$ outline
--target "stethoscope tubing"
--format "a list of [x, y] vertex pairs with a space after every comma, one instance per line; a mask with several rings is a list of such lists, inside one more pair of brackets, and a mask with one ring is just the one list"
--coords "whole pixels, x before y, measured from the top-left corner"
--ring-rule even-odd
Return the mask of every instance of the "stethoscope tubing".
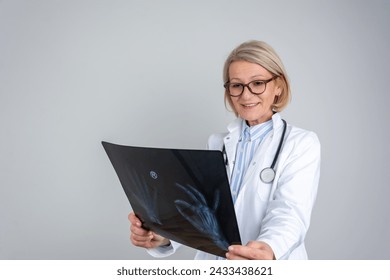
[[275, 165], [277, 161], [278, 160], [282, 145], [283, 144], [286, 131], [287, 124], [285, 120], [283, 118], [282, 120], [284, 125], [282, 135], [278, 146], [274, 159], [270, 167], [272, 169], [274, 169]]

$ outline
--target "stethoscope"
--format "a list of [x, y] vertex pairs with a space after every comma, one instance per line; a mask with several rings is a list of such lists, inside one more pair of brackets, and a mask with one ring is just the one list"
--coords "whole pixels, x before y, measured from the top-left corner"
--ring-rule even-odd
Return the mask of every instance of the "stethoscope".
[[[276, 172], [275, 171], [275, 165], [277, 161], [283, 144], [287, 126], [286, 120], [282, 119], [283, 123], [283, 130], [281, 138], [274, 158], [272, 163], [270, 167], [267, 167], [263, 169], [260, 173], [260, 179], [265, 183], [270, 183], [274, 180]], [[228, 161], [225, 148], [225, 145], [223, 145], [222, 154], [223, 152], [225, 163], [225, 165], [228, 165]]]

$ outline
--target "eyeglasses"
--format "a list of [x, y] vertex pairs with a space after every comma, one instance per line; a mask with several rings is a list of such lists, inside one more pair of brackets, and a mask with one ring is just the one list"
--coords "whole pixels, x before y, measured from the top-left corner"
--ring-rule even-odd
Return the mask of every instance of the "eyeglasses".
[[266, 80], [255, 80], [250, 82], [246, 84], [240, 83], [232, 83], [228, 82], [224, 84], [225, 89], [227, 90], [230, 96], [234, 97], [238, 97], [242, 95], [244, 91], [245, 87], [247, 87], [252, 94], [259, 95], [263, 93], [266, 89], [266, 85], [271, 81], [279, 77], [275, 76], [270, 79]]

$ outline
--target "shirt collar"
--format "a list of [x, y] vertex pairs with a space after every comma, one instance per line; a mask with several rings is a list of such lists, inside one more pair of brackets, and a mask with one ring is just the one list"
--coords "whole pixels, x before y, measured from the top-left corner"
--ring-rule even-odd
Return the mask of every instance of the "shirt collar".
[[261, 137], [264, 137], [271, 129], [272, 131], [273, 124], [272, 119], [268, 121], [254, 126], [248, 126], [245, 120], [242, 120], [242, 124], [241, 126], [242, 128], [239, 140], [246, 140], [253, 141]]

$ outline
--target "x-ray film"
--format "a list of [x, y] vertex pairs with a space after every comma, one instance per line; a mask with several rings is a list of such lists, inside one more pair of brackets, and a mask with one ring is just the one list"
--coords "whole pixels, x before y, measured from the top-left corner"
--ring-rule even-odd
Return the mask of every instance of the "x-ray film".
[[229, 245], [241, 243], [239, 232], [222, 153], [218, 151], [198, 150], [167, 149], [124, 146], [103, 142], [102, 143], [117, 174], [133, 210], [143, 223], [143, 226], [165, 237], [193, 248], [224, 257]]

